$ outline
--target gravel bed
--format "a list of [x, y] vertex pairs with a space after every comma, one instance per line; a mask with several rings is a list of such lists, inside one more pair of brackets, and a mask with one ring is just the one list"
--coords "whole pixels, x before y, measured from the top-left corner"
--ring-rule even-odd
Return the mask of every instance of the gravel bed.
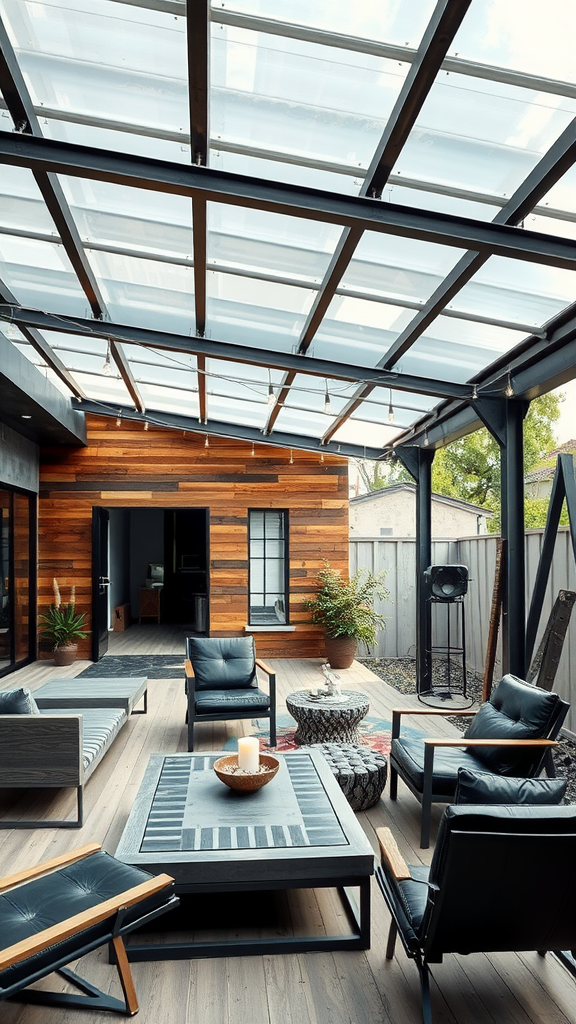
[[[361, 658], [362, 663], [400, 693], [416, 695], [416, 673], [415, 660], [410, 658], [399, 659]], [[553, 752], [553, 759], [557, 777], [567, 780], [566, 803], [576, 803], [576, 742], [562, 736]], [[481, 703], [482, 691], [482, 677], [475, 673], [468, 672], [467, 681], [467, 695], [477, 703]], [[446, 687], [447, 681], [447, 668], [445, 659], [434, 659], [432, 676], [433, 686]], [[446, 716], [463, 733], [469, 720]], [[461, 682], [456, 669], [452, 677], [453, 690], [461, 689]]]

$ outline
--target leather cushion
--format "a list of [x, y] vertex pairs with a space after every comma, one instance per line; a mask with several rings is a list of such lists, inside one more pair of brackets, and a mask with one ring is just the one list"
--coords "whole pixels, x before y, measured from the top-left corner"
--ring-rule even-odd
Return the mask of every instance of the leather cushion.
[[461, 767], [458, 772], [458, 780], [454, 803], [459, 804], [507, 804], [511, 805], [532, 804], [541, 804], [557, 805], [561, 803], [566, 791], [566, 781], [559, 779], [514, 778], [480, 772], [474, 772]]
[[39, 709], [33, 696], [28, 688], [21, 687], [13, 689], [0, 691], [0, 714], [8, 715], [13, 714], [39, 714]]
[[[489, 702], [483, 704], [473, 719], [465, 734], [465, 738], [476, 739], [488, 738], [519, 739], [539, 738], [547, 736], [558, 707], [558, 696], [531, 685], [512, 675], [505, 675], [492, 692]], [[501, 748], [477, 747], [469, 751], [492, 772], [509, 775], [528, 775], [532, 765], [540, 760], [542, 751], [514, 750]]]
[[229, 713], [232, 718], [235, 712], [259, 712], [270, 708], [270, 699], [268, 695], [259, 689], [251, 687], [249, 689], [215, 690], [202, 690], [196, 693], [195, 709], [197, 715], [208, 714], [220, 714]]
[[[10, 945], [30, 937], [147, 880], [152, 876], [141, 869], [123, 864], [108, 854], [101, 851], [60, 870], [29, 882], [0, 895], [0, 933], [4, 940], [2, 945]], [[84, 943], [106, 937], [110, 933], [111, 923], [109, 919], [96, 926], [86, 929], [77, 935], [0, 972], [0, 985], [4, 988], [30, 976], [35, 970], [44, 970], [46, 974], [57, 961], [66, 963], [75, 958], [75, 951], [80, 949]], [[142, 912], [164, 903], [170, 890], [166, 889], [129, 909], [125, 920], [127, 925], [141, 916]]]
[[249, 687], [258, 688], [255, 667], [255, 650], [253, 637], [248, 637], [212, 638], [203, 638], [191, 637], [187, 638], [187, 653], [194, 669], [195, 689], [245, 689]]
[[428, 884], [429, 869], [427, 865], [409, 865], [411, 879], [398, 881], [386, 868], [384, 863], [382, 869], [386, 875], [387, 881], [393, 897], [399, 917], [402, 922], [402, 934], [411, 949], [416, 949], [420, 946], [418, 939], [428, 898]]
[[[458, 770], [462, 765], [474, 771], [483, 771], [484, 765], [463, 748], [447, 748], [437, 747], [434, 754], [434, 779], [433, 792], [436, 799], [445, 799], [449, 801], [453, 799], [458, 779]], [[391, 763], [397, 767], [401, 775], [409, 779], [416, 791], [422, 794], [424, 777], [424, 742], [420, 739], [401, 738], [392, 740], [391, 751]]]

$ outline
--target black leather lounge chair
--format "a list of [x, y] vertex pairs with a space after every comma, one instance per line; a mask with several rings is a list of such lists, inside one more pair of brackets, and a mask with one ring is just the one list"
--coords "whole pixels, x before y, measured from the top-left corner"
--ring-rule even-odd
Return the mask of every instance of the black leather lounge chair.
[[[550, 752], [570, 706], [557, 695], [527, 683], [512, 675], [505, 675], [493, 690], [489, 701], [481, 705], [463, 738], [402, 738], [400, 734], [402, 715], [447, 714], [445, 710], [436, 710], [428, 707], [393, 710], [391, 751], [390, 756], [390, 799], [396, 799], [398, 775], [422, 804], [421, 821], [421, 848], [429, 847], [431, 807], [432, 802], [453, 802], [460, 767], [507, 776], [536, 777], [545, 766], [548, 774], [553, 776], [554, 771]], [[449, 714], [461, 716], [471, 712], [456, 711]]]
[[[268, 718], [270, 722], [270, 746], [276, 746], [276, 677], [270, 668], [256, 657], [253, 636], [225, 638], [187, 638], [186, 687], [188, 702], [188, 751], [194, 750], [194, 726], [198, 722], [232, 720], [254, 718]], [[269, 695], [258, 688], [257, 666], [269, 676]]]
[[[172, 878], [164, 874], [154, 877], [142, 870], [124, 864], [102, 851], [97, 844], [91, 844], [0, 880], [0, 998], [43, 1005], [106, 1010], [133, 1015], [139, 1010], [123, 936], [138, 926], [178, 905]], [[120, 1000], [99, 990], [64, 966], [98, 947], [112, 943], [124, 999]], [[31, 984], [55, 971], [84, 995], [27, 988]]]
[[392, 959], [398, 933], [408, 957], [415, 960], [420, 976], [424, 1024], [432, 1024], [429, 976], [429, 963], [441, 963], [445, 953], [537, 951], [574, 952], [576, 945], [576, 806], [448, 806], [442, 818], [431, 866], [407, 866], [388, 828], [376, 830], [382, 853], [382, 866], [376, 869], [376, 877], [392, 916], [385, 958]]

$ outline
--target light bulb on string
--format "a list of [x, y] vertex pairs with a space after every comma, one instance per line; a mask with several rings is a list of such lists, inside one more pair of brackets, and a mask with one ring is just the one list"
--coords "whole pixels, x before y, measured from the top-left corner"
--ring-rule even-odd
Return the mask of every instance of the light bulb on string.
[[509, 398], [513, 397], [514, 391], [511, 381], [511, 373], [512, 372], [508, 371], [507, 378], [507, 384], [504, 392], [506, 397]]
[[326, 379], [325, 386], [324, 411], [325, 415], [330, 415], [332, 412], [331, 402], [328, 387], [328, 383]]
[[107, 350], [104, 365], [103, 363], [102, 371], [104, 375], [109, 376], [111, 375], [111, 349], [110, 340], [108, 340], [107, 346]]
[[255, 444], [256, 443], [252, 442], [251, 455], [253, 458], [255, 455]]
[[207, 434], [206, 433], [204, 446], [206, 450], [207, 449], [209, 448], [209, 438]]
[[144, 431], [148, 431], [149, 429], [149, 422], [146, 420], [144, 423], [144, 428], [143, 426]]
[[290, 453], [290, 458], [289, 460], [290, 464], [294, 464], [293, 450], [291, 448]]
[[394, 411], [392, 401], [392, 394], [390, 388], [389, 403], [388, 414], [387, 419], [389, 423], [394, 422]]
[[423, 444], [423, 446], [428, 447], [429, 445], [429, 440], [427, 428], [424, 433]]
[[121, 410], [119, 410], [118, 415], [116, 419], [116, 427], [120, 427], [121, 425]]
[[274, 406], [276, 402], [276, 398], [274, 392], [271, 379], [271, 372], [269, 369], [269, 382], [268, 389], [267, 404], [270, 406]]

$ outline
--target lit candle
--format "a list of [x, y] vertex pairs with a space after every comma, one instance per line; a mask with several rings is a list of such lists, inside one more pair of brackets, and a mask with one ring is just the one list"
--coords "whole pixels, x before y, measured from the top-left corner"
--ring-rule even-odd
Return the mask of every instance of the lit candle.
[[238, 764], [240, 769], [253, 772], [257, 771], [259, 766], [259, 740], [255, 737], [243, 737], [238, 739]]

